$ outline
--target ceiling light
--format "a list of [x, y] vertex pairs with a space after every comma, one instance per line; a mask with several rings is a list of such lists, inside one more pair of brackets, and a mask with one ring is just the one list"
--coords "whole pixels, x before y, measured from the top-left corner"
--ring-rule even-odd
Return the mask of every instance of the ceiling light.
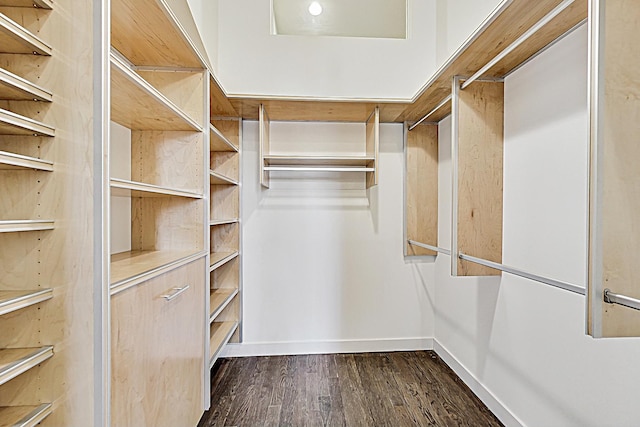
[[316, 1], [313, 1], [310, 5], [308, 9], [309, 13], [314, 16], [317, 16], [321, 14], [323, 10], [321, 5]]

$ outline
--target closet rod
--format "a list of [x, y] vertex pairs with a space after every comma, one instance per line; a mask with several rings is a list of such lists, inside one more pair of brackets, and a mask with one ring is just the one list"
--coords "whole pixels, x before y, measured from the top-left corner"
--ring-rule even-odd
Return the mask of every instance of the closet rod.
[[265, 166], [264, 169], [266, 171], [306, 171], [329, 172], [371, 172], [375, 171], [375, 168], [365, 167], [310, 167], [284, 166]]
[[453, 98], [449, 95], [432, 110], [425, 115], [415, 123], [413, 125], [409, 126], [408, 130], [411, 131], [416, 127], [419, 125], [430, 116], [437, 111]]
[[451, 254], [450, 250], [430, 245], [412, 240], [408, 239], [410, 240], [407, 240], [410, 245], [421, 247], [432, 251], [449, 255]]
[[518, 269], [494, 262], [460, 253], [459, 258], [463, 260], [471, 262], [495, 269], [542, 283], [582, 295], [586, 295], [586, 290], [579, 286], [565, 282], [559, 281], [523, 271]]
[[604, 289], [604, 302], [611, 304], [616, 304], [620, 305], [637, 310], [640, 310], [640, 300], [630, 297], [623, 295], [613, 293], [608, 289]]
[[576, 0], [565, 0], [534, 25], [494, 58], [478, 71], [474, 74], [461, 85], [461, 89], [463, 90], [489, 70], [501, 60], [524, 42], [558, 15], [572, 4]]

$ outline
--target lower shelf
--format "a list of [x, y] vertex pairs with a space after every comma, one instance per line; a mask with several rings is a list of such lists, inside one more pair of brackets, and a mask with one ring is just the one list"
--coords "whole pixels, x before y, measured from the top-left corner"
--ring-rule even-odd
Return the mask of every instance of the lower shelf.
[[0, 233], [18, 232], [35, 231], [39, 231], [54, 230], [54, 220], [4, 220], [0, 222]]
[[211, 324], [210, 333], [210, 366], [211, 368], [219, 356], [221, 350], [238, 328], [238, 322], [232, 321], [227, 322], [215, 322]]
[[43, 362], [53, 356], [53, 346], [46, 346], [39, 348], [26, 348], [4, 349], [0, 349], [0, 385], [5, 383]]
[[2, 315], [39, 303], [52, 298], [53, 294], [53, 289], [46, 289], [26, 291], [17, 291], [1, 290], [0, 288], [0, 315]]
[[210, 323], [213, 322], [216, 317], [238, 293], [238, 289], [216, 289], [211, 291], [210, 298]]
[[239, 255], [238, 251], [228, 252], [217, 252], [211, 253], [210, 258], [210, 272], [230, 261]]
[[0, 407], [0, 427], [34, 427], [52, 413], [52, 404], [47, 403], [36, 406], [22, 406]]

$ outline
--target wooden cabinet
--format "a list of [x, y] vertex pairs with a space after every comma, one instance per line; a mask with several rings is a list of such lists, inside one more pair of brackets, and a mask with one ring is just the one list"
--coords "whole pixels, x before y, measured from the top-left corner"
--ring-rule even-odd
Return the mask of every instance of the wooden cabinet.
[[204, 324], [202, 320], [205, 313], [205, 258], [201, 259], [116, 294], [111, 300], [111, 344], [112, 348], [111, 421], [112, 426], [196, 426], [202, 413], [203, 366], [206, 362], [204, 352]]

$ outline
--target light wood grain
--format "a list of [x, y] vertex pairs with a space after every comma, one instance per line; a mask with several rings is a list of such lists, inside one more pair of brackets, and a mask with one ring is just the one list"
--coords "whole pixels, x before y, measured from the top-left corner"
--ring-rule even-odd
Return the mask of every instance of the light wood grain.
[[[457, 226], [457, 246], [459, 252], [499, 263], [502, 263], [503, 161], [504, 84], [500, 82], [477, 82], [460, 92], [459, 97], [457, 177], [458, 181], [458, 217], [454, 219]], [[475, 276], [500, 275], [499, 271], [452, 257], [453, 262], [458, 262], [458, 276]]]
[[212, 252], [210, 255], [210, 266], [209, 270], [213, 271], [224, 265], [230, 261], [238, 257], [239, 253], [237, 250], [232, 251], [228, 251], [220, 250], [221, 251]]
[[211, 185], [210, 198], [210, 218], [213, 220], [224, 220], [239, 217], [239, 199], [240, 193], [238, 185]]
[[[219, 120], [215, 123], [230, 134], [228, 138], [213, 122], [210, 125], [210, 151], [215, 152], [225, 152], [229, 151], [238, 152], [239, 150], [237, 145], [238, 139], [238, 125], [239, 121], [231, 120]], [[231, 142], [231, 139], [235, 139], [235, 143]]]
[[239, 250], [239, 224], [227, 224], [214, 227], [211, 227], [210, 234], [210, 240], [211, 248], [214, 253], [219, 252], [235, 252]]
[[210, 171], [210, 184], [213, 185], [239, 185], [238, 181], [235, 180], [214, 171]]
[[[602, 74], [593, 74], [594, 78], [600, 78], [597, 88], [602, 96], [599, 111], [598, 133], [593, 133], [591, 138], [603, 138], [595, 142], [601, 155], [598, 174], [601, 181], [592, 183], [592, 191], [599, 191], [595, 198], [600, 202], [600, 206], [592, 206], [591, 221], [600, 221], [593, 224], [602, 240], [590, 242], [591, 263], [600, 263], [602, 277], [590, 277], [590, 287], [598, 286], [601, 292], [608, 287], [612, 292], [640, 299], [640, 274], [637, 268], [637, 255], [640, 251], [640, 230], [638, 216], [640, 208], [640, 172], [637, 161], [640, 156], [640, 147], [637, 140], [640, 130], [640, 81], [637, 76], [637, 68], [640, 64], [640, 47], [636, 42], [640, 21], [640, 3], [630, 0], [604, 1], [604, 14], [600, 23], [603, 27], [604, 35], [602, 50], [599, 54]], [[629, 336], [640, 337], [640, 312], [626, 307], [602, 303], [602, 335], [606, 337]], [[602, 255], [601, 260], [595, 257], [599, 251]]]
[[197, 199], [203, 198], [203, 195], [178, 189], [156, 186], [149, 184], [131, 181], [117, 179], [113, 178], [111, 181], [111, 192], [112, 196], [121, 197], [181, 197]]
[[19, 24], [12, 20], [4, 14], [0, 12], [0, 53], [27, 54], [36, 54], [49, 56], [53, 53], [51, 46]]
[[211, 326], [210, 335], [210, 365], [212, 365], [218, 357], [223, 347], [229, 340], [237, 328], [239, 323], [235, 321], [221, 321], [219, 322], [213, 322]]
[[46, 102], [51, 102], [53, 97], [51, 92], [21, 77], [2, 68], [0, 68], [0, 99], [5, 100], [36, 100]]
[[365, 122], [378, 103], [370, 102], [348, 102], [321, 101], [311, 99], [299, 100], [241, 99], [231, 98], [231, 102], [242, 118], [253, 120], [259, 120], [259, 111], [261, 103], [268, 110], [269, 118], [274, 121], [321, 121], [344, 122]]
[[0, 427], [34, 427], [52, 413], [52, 404], [43, 404], [36, 406], [24, 406], [4, 407], [0, 407]]
[[53, 163], [49, 161], [44, 160], [27, 156], [23, 156], [0, 151], [0, 170], [19, 170], [30, 169], [51, 172], [53, 171]]
[[211, 286], [212, 290], [219, 289], [239, 289], [240, 279], [240, 256], [235, 256], [212, 271], [210, 276]]
[[[406, 228], [407, 239], [416, 241], [437, 247], [438, 221], [438, 125], [420, 125], [407, 133], [406, 164]], [[406, 243], [406, 254], [411, 256], [432, 255], [438, 255], [435, 252]]]
[[53, 356], [53, 346], [47, 346], [39, 348], [22, 348], [0, 349], [0, 385], [4, 384], [19, 375], [29, 370]]
[[51, 126], [46, 124], [15, 113], [4, 109], [0, 109], [0, 135], [37, 136], [47, 136], [51, 137], [55, 136], [55, 129]]
[[315, 165], [326, 166], [366, 166], [375, 161], [375, 156], [315, 156], [293, 155], [277, 155], [269, 154], [264, 157], [266, 165], [300, 165], [311, 166]]
[[211, 290], [210, 297], [210, 322], [213, 322], [217, 314], [225, 308], [226, 306], [239, 291], [236, 289], [232, 289], [223, 288], [219, 289]]
[[54, 229], [54, 221], [50, 220], [2, 220], [0, 223], [0, 233], [32, 232], [37, 231], [45, 231]]
[[[241, 117], [227, 97], [224, 91], [213, 74], [210, 74], [210, 118], [221, 117], [232, 117], [234, 118]], [[256, 120], [257, 118], [257, 110], [256, 112]]]
[[373, 114], [369, 118], [366, 123], [366, 155], [375, 159], [368, 163], [367, 166], [376, 169], [372, 172], [366, 172], [366, 187], [369, 188], [378, 184], [378, 169], [379, 147], [379, 126], [380, 122], [379, 113], [379, 108], [375, 107]]
[[4, 315], [14, 311], [23, 309], [47, 300], [53, 298], [53, 290], [49, 288], [50, 289], [42, 289], [25, 291], [19, 290], [6, 290], [0, 289], [0, 315]]
[[235, 182], [238, 182], [240, 177], [239, 175], [240, 165], [239, 163], [240, 159], [240, 154], [236, 152], [210, 152], [210, 166], [213, 171], [218, 174], [226, 177]]
[[34, 7], [45, 9], [49, 9], [49, 10], [53, 9], [53, 4], [51, 0], [0, 0], [0, 6], [17, 7], [33, 8]]
[[238, 218], [230, 218], [232, 219], [227, 219], [211, 220], [209, 223], [210, 226], [217, 226], [219, 225], [230, 224], [239, 222]]
[[[129, 279], [152, 272], [165, 266], [169, 266], [173, 265], [181, 260], [197, 255], [197, 252], [191, 251], [131, 251], [111, 255], [111, 285], [116, 286]], [[147, 280], [152, 277], [146, 277]]]
[[[111, 303], [112, 376], [111, 407], [112, 425], [122, 426], [131, 425], [167, 426], [196, 425], [202, 413], [204, 371], [205, 356], [202, 339], [205, 333], [203, 318], [205, 307], [204, 258], [115, 295]], [[188, 289], [173, 300], [167, 302], [162, 296], [176, 287], [181, 287], [189, 284]]]

